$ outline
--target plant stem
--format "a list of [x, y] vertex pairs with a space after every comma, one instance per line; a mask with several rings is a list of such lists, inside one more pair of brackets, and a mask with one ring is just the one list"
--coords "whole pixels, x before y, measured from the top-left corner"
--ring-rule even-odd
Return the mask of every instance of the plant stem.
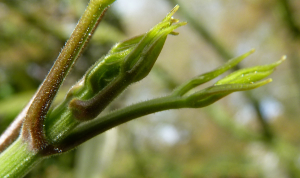
[[0, 153], [6, 149], [9, 146], [18, 138], [21, 131], [22, 125], [23, 125], [23, 121], [25, 117], [29, 107], [35, 95], [35, 93], [33, 97], [30, 101], [25, 107], [14, 120], [8, 127], [0, 137]]
[[[22, 177], [28, 172], [33, 165], [43, 158], [43, 155], [37, 153], [48, 146], [49, 146], [44, 131], [44, 119], [45, 119], [51, 104], [66, 76], [82, 52], [86, 44], [89, 40], [110, 4], [116, 0], [91, 0], [87, 8], [68, 41], [55, 62], [49, 73], [34, 96], [31, 101], [9, 128], [9, 132], [4, 132], [6, 133], [1, 139], [0, 153], [14, 141], [16, 141], [0, 155], [1, 164], [0, 169], [0, 177]], [[21, 132], [21, 136], [17, 139], [20, 128], [23, 122], [23, 127]], [[74, 121], [70, 123], [77, 123]]]
[[85, 46], [101, 19], [108, 6], [114, 1], [110, 0], [91, 0], [85, 12], [80, 20], [77, 25], [70, 38], [61, 52], [49, 73], [36, 94], [25, 116], [24, 121], [22, 132], [22, 137], [30, 143], [31, 148], [37, 150], [41, 149], [47, 145], [43, 131], [44, 127], [43, 123], [50, 106], [58, 90], [65, 78], [67, 74], [82, 52]]
[[91, 138], [112, 128], [136, 118], [164, 110], [184, 108], [187, 107], [183, 97], [165, 96], [167, 97], [163, 97], [146, 101], [139, 103], [120, 109], [101, 117], [99, 117], [91, 121], [81, 125], [73, 131], [64, 139], [61, 142], [60, 148], [63, 152], [72, 149]]
[[39, 154], [33, 152], [28, 149], [28, 144], [22, 140], [20, 136], [13, 144], [0, 155], [1, 164], [0, 169], [0, 177], [2, 178], [6, 178], [13, 177], [13, 178], [17, 177], [21, 177], [25, 176], [27, 172], [29, 172], [30, 168], [32, 167], [40, 161], [43, 159], [38, 155]]
[[[190, 99], [200, 100], [206, 98], [206, 96], [196, 96], [193, 94], [190, 96], [177, 96], [171, 93], [171, 95], [163, 97], [142, 102], [117, 110], [106, 115], [101, 117], [101, 116], [91, 121], [78, 126], [78, 128], [76, 128], [65, 138], [61, 141], [57, 147], [60, 151], [64, 152], [74, 148], [87, 140], [112, 128], [136, 118], [164, 110], [186, 108], [192, 108], [191, 104]], [[256, 82], [257, 86], [254, 84], [248, 84], [253, 85], [252, 89], [257, 87], [264, 82]], [[239, 91], [243, 90], [242, 87], [237, 87], [234, 91]], [[203, 106], [195, 106], [198, 107], [203, 107], [207, 105], [203, 104]], [[208, 104], [213, 103], [208, 100]], [[64, 128], [64, 126], [60, 126], [56, 126], [59, 127]], [[244, 90], [248, 90], [247, 86]], [[270, 80], [266, 80], [267, 83]], [[213, 100], [214, 103], [217, 100]], [[50, 133], [53, 130], [49, 130]], [[223, 95], [226, 96], [226, 93]]]

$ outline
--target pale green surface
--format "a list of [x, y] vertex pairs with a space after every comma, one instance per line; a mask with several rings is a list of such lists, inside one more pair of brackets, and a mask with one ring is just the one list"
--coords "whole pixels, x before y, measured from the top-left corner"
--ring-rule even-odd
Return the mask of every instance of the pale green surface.
[[19, 138], [8, 148], [2, 153], [0, 155], [0, 177], [3, 178], [15, 178], [22, 177], [27, 174], [31, 168], [35, 165], [40, 161], [41, 161], [41, 157], [37, 154], [30, 151], [29, 150], [28, 145], [21, 140], [21, 138]]
[[229, 75], [218, 81], [215, 85], [227, 84], [242, 83], [249, 83], [258, 81], [270, 75], [278, 65], [280, 65], [286, 58], [284, 55], [280, 60], [272, 64], [260, 66], [257, 66], [249, 68], [242, 69], [234, 72]]
[[236, 66], [243, 60], [255, 51], [254, 49], [238, 57], [232, 59], [227, 62], [223, 65], [216, 69], [212, 71], [201, 75], [191, 80], [185, 84], [177, 88], [174, 92], [177, 95], [182, 95], [189, 91], [190, 90], [195, 87], [211, 80], [219, 76], [230, 69]]

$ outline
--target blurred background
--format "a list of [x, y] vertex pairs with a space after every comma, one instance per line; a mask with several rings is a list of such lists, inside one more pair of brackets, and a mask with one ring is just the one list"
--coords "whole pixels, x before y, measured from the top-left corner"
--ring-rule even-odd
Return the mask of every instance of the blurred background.
[[[239, 67], [247, 67], [271, 63], [280, 59], [282, 55], [287, 55], [287, 60], [272, 74], [273, 82], [250, 92], [234, 93], [206, 108], [194, 109], [185, 109], [166, 111], [146, 116], [122, 125], [92, 139], [73, 151], [44, 160], [28, 174], [27, 178], [74, 178], [169, 177], [173, 178], [188, 177], [218, 178], [267, 177], [277, 178], [300, 177], [300, 70], [300, 18], [300, 0], [246, 0], [242, 1], [230, 0], [118, 0], [111, 6], [85, 51], [68, 77], [56, 99], [56, 103], [62, 100], [67, 90], [78, 81], [89, 67], [110, 49], [116, 42], [144, 33], [163, 19], [166, 14], [178, 3], [181, 9], [174, 16], [182, 21], [188, 21], [188, 25], [178, 29], [179, 35], [169, 37], [153, 71], [142, 81], [131, 86], [109, 106], [106, 112], [170, 93], [176, 86], [199, 74], [210, 71], [223, 64], [229, 59], [255, 48], [256, 52], [241, 63]], [[1, 0], [0, 5], [0, 134], [4, 130], [25, 105], [43, 80], [87, 5], [89, 0]], [[201, 88], [213, 85], [212, 81]]]

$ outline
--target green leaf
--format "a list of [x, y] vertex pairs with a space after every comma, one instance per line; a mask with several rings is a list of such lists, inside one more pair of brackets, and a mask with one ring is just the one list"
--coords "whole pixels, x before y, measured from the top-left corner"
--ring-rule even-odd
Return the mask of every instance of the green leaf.
[[232, 59], [227, 62], [223, 65], [216, 69], [210, 72], [205, 73], [196, 77], [184, 84], [178, 87], [173, 93], [175, 95], [181, 96], [197, 86], [198, 86], [215, 78], [232, 68], [236, 66], [236, 65], [255, 51], [254, 49], [253, 49], [248, 52], [238, 57]]
[[282, 63], [286, 58], [286, 56], [283, 56], [280, 60], [272, 64], [260, 66], [256, 66], [251, 68], [247, 68], [239, 70], [230, 74], [224, 78], [215, 83], [215, 85], [229, 84], [248, 83], [252, 83], [260, 80], [270, 75], [278, 65]]
[[[268, 79], [263, 81], [259, 81], [267, 77], [274, 71], [277, 66], [283, 62], [287, 58], [284, 55], [280, 60], [272, 64], [260, 66], [256, 66], [251, 68], [241, 69], [237, 71], [230, 74], [217, 82], [212, 86], [187, 96], [185, 100], [187, 107], [195, 107], [193, 108], [203, 107], [211, 104], [220, 99], [233, 92], [239, 91], [250, 90], [259, 87], [268, 83], [272, 81], [272, 79]], [[243, 55], [228, 62], [223, 66], [213, 71], [199, 76], [193, 79], [177, 89], [173, 95], [180, 96], [202, 83], [217, 76], [223, 72], [229, 69], [233, 64], [236, 65], [240, 61], [253, 52], [253, 49], [251, 51]]]
[[186, 102], [187, 107], [196, 108], [207, 106], [213, 103], [229, 94], [233, 92], [249, 90], [257, 88], [271, 82], [272, 80], [273, 79], [268, 79], [266, 80], [249, 84], [230, 84], [218, 85], [207, 88], [193, 94], [187, 97]]

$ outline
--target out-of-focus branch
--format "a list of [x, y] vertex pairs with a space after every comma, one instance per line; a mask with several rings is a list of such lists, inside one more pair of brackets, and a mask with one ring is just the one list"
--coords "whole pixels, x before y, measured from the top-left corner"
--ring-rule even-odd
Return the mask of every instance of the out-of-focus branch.
[[19, 15], [24, 19], [31, 25], [36, 27], [42, 31], [53, 36], [53, 37], [64, 43], [68, 38], [67, 34], [64, 35], [61, 30], [61, 28], [59, 28], [57, 24], [55, 26], [52, 21], [51, 24], [46, 21], [42, 18], [36, 14], [27, 12], [17, 3], [13, 1], [4, 1], [5, 5], [7, 5], [8, 6], [10, 10], [12, 10]]
[[234, 137], [239, 138], [245, 141], [245, 140], [250, 141], [259, 141], [263, 139], [262, 135], [251, 131], [245, 127], [241, 126], [231, 119], [231, 117], [222, 106], [217, 103], [215, 103], [214, 106], [209, 106], [203, 109], [208, 113], [208, 114], [212, 120], [220, 126], [226, 131], [233, 135]]
[[[278, 0], [279, 6], [280, 4], [280, 8], [282, 15], [282, 19], [286, 25], [287, 29], [291, 32], [291, 35], [294, 40], [300, 40], [300, 28], [297, 24], [294, 17], [292, 12], [292, 8], [290, 3], [289, 0]], [[297, 55], [298, 50], [293, 50], [289, 56], [290, 59], [289, 62], [292, 74], [295, 80], [295, 84], [297, 85], [298, 89], [299, 92], [300, 90], [300, 76], [299, 72], [300, 64], [298, 59], [299, 57], [299, 55]], [[300, 97], [299, 95], [298, 98]]]
[[[206, 42], [211, 45], [222, 58], [224, 58], [224, 60], [230, 59], [234, 56], [215, 38], [205, 27], [205, 25], [204, 25], [195, 18], [193, 16], [188, 10], [183, 7], [180, 12], [186, 19], [189, 24], [189, 26], [193, 27], [198, 33], [202, 37], [203, 37]], [[167, 0], [173, 5], [178, 4], [178, 1], [176, 0]]]
[[296, 25], [295, 19], [292, 13], [292, 8], [288, 0], [278, 0], [279, 4], [280, 4], [284, 20], [287, 25], [287, 26], [291, 32], [292, 32], [295, 37], [299, 38], [300, 36], [300, 27]]

